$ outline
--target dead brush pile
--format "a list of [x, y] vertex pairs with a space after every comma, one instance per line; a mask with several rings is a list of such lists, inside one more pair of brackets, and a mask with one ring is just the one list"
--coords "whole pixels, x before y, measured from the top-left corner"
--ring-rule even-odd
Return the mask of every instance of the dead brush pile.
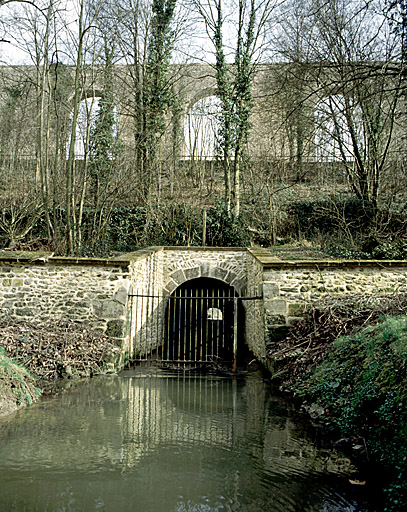
[[322, 307], [313, 307], [307, 317], [291, 326], [286, 337], [269, 349], [267, 356], [275, 378], [281, 382], [281, 388], [285, 391], [291, 391], [295, 389], [295, 385], [302, 381], [318, 366], [333, 343], [340, 336], [345, 336], [368, 325], [373, 325], [386, 316], [392, 316], [407, 315], [407, 294], [396, 294], [392, 296], [355, 296], [345, 299], [328, 302]]
[[111, 339], [86, 327], [74, 323], [62, 322], [45, 325], [40, 325], [18, 320], [7, 319], [0, 322], [0, 344], [9, 358], [28, 369], [31, 374], [39, 380], [39, 384], [61, 377], [85, 377], [106, 372], [106, 362], [113, 361], [120, 353], [120, 349], [112, 344]]

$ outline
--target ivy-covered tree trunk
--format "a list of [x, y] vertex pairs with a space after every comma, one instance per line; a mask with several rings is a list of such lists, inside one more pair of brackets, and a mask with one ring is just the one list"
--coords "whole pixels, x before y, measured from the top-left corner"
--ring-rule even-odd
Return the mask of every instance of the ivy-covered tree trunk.
[[232, 187], [231, 164], [232, 141], [233, 119], [233, 113], [234, 109], [233, 100], [233, 83], [230, 76], [228, 67], [226, 63], [222, 33], [223, 26], [222, 9], [221, 0], [218, 1], [217, 8], [217, 18], [214, 30], [214, 41], [216, 56], [216, 70], [217, 92], [221, 102], [220, 131], [220, 145], [218, 149], [219, 155], [222, 162], [224, 171], [225, 202], [229, 214], [231, 212], [232, 204]]
[[240, 176], [243, 157], [246, 144], [250, 128], [251, 100], [252, 98], [251, 92], [253, 69], [252, 58], [254, 49], [255, 37], [254, 31], [256, 14], [255, 4], [255, 0], [250, 0], [250, 7], [249, 16], [246, 27], [244, 20], [245, 4], [244, 0], [239, 0], [239, 10], [238, 33], [237, 47], [235, 57], [236, 76], [235, 83], [235, 121], [236, 125], [235, 132], [234, 157], [233, 195], [232, 199], [233, 205], [233, 212], [235, 216], [240, 216]]
[[[219, 156], [223, 164], [224, 170], [225, 200], [228, 213], [236, 216], [240, 215], [240, 193], [241, 173], [245, 149], [250, 128], [251, 100], [251, 91], [254, 68], [253, 57], [257, 41], [258, 34], [255, 30], [256, 24], [256, 0], [250, 0], [248, 13], [245, 0], [239, 0], [238, 11], [237, 40], [233, 65], [227, 64], [225, 56], [225, 45], [223, 39], [224, 22], [222, 4], [221, 0], [214, 0], [214, 11], [216, 15], [212, 14], [212, 5], [207, 12], [203, 5], [197, 0], [197, 6], [206, 23], [208, 28], [213, 34], [212, 41], [215, 47], [216, 61], [215, 67], [217, 86], [217, 94], [221, 101]], [[257, 28], [263, 25], [267, 16], [263, 16]]]
[[90, 131], [89, 148], [89, 171], [91, 183], [90, 188], [91, 200], [96, 210], [100, 208], [101, 197], [100, 196], [101, 187], [108, 181], [114, 170], [114, 162], [116, 155], [115, 119], [113, 95], [113, 52], [105, 40], [105, 60], [103, 72], [103, 92], [99, 102], [94, 124]]
[[145, 150], [144, 154], [145, 160], [144, 165], [147, 169], [147, 195], [151, 194], [153, 185], [159, 184], [159, 170], [160, 140], [166, 129], [165, 119], [174, 101], [169, 72], [169, 66], [174, 38], [174, 34], [171, 28], [176, 4], [176, 0], [153, 0], [152, 8], [151, 35], [148, 43], [146, 69], [144, 80], [145, 85], [143, 89], [144, 95], [144, 128]]

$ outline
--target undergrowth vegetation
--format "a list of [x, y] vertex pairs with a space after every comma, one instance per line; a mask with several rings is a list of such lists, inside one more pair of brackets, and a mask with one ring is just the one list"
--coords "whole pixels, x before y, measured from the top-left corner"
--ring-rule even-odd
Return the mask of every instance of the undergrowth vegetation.
[[354, 303], [337, 304], [323, 311], [314, 310], [304, 324], [293, 327], [286, 340], [282, 342], [269, 353], [269, 359], [275, 363], [276, 376], [280, 378], [282, 388], [290, 392], [331, 431], [334, 439], [339, 439], [346, 445], [363, 447], [364, 459], [370, 468], [375, 468], [370, 484], [384, 487], [383, 499], [377, 511], [396, 512], [407, 511], [407, 331], [406, 298], [395, 297], [375, 306], [364, 304], [363, 299]]
[[[0, 386], [1, 390], [0, 394], [0, 398], [4, 399], [5, 398], [19, 406], [20, 405], [29, 405], [38, 399], [41, 394], [41, 390], [35, 386], [35, 378], [22, 366], [21, 366], [7, 356], [4, 349], [0, 346]], [[0, 413], [2, 408], [0, 406]]]
[[[274, 202], [268, 202], [259, 197], [256, 201], [243, 203], [241, 214], [237, 216], [227, 211], [225, 203], [220, 200], [204, 207], [196, 204], [170, 202], [159, 205], [123, 205], [104, 210], [96, 215], [93, 208], [84, 208], [81, 226], [81, 244], [76, 253], [82, 256], [107, 256], [119, 252], [129, 252], [148, 246], [202, 246], [205, 231], [207, 246], [247, 246], [252, 244], [266, 246], [290, 243], [306, 240], [331, 256], [341, 259], [403, 259], [407, 257], [407, 217], [402, 209], [382, 207], [374, 208], [371, 204], [344, 196], [308, 197], [299, 201], [298, 195], [277, 197]], [[3, 214], [4, 222], [0, 224], [0, 246], [23, 250], [38, 250], [36, 241], [41, 240], [41, 248], [47, 247], [63, 255], [66, 247], [55, 244], [53, 240], [48, 238], [45, 216], [39, 217], [24, 236], [14, 235], [19, 241], [12, 246], [9, 231], [25, 231], [24, 214], [19, 217], [20, 226], [12, 226], [15, 214]], [[60, 230], [66, 221], [66, 212], [60, 209], [57, 216]], [[206, 218], [206, 230], [204, 230], [204, 218]]]
[[385, 486], [386, 500], [385, 511], [395, 511], [407, 510], [407, 316], [395, 318], [387, 318], [377, 325], [338, 339], [333, 345], [327, 356], [311, 377], [299, 387], [298, 393], [309, 400], [318, 404], [325, 412], [325, 420], [328, 425], [356, 441], [361, 440], [366, 447], [368, 459], [383, 465], [389, 476]]
[[299, 236], [311, 240], [320, 244], [325, 252], [337, 258], [348, 259], [403, 259], [407, 257], [407, 219], [405, 214], [402, 210], [385, 206], [376, 208], [367, 202], [354, 199], [349, 199], [338, 196], [333, 196], [322, 199], [294, 202], [287, 206], [292, 222], [297, 228]]

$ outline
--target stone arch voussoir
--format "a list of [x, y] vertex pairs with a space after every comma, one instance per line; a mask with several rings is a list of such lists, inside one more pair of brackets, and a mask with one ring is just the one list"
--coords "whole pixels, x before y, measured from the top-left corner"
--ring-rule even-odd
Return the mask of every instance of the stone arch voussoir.
[[246, 288], [246, 281], [243, 276], [240, 276], [233, 272], [218, 265], [212, 265], [206, 261], [197, 266], [186, 269], [180, 269], [171, 273], [164, 287], [164, 293], [170, 295], [181, 285], [188, 281], [202, 277], [215, 279], [234, 287], [239, 296], [243, 295]]

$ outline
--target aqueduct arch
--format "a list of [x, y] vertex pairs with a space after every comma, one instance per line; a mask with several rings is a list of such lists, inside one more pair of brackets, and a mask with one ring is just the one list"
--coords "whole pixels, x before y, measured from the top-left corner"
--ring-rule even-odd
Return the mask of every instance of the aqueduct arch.
[[[291, 101], [285, 102], [286, 95], [290, 96], [290, 65], [286, 63], [262, 63], [257, 66], [253, 77], [252, 88], [251, 130], [247, 142], [248, 153], [251, 158], [271, 167], [274, 161], [293, 157], [298, 140], [294, 137], [295, 116], [291, 115], [293, 111]], [[181, 141], [188, 114], [198, 101], [216, 95], [216, 78], [213, 67], [208, 64], [185, 64], [170, 66], [171, 82], [174, 87], [174, 92], [182, 106], [180, 112], [169, 114], [166, 123], [167, 128], [162, 138], [161, 157], [163, 162], [170, 162], [174, 166], [181, 160], [185, 149], [185, 141]], [[116, 65], [113, 70], [113, 101], [117, 108], [117, 123], [124, 158], [134, 153], [135, 137], [134, 115], [137, 110], [134, 100], [134, 92], [132, 82], [129, 78], [130, 69], [125, 65]], [[321, 154], [315, 150], [316, 142], [312, 138], [316, 125], [313, 121], [313, 114], [318, 99], [341, 94], [340, 89], [331, 84], [330, 75], [331, 71], [328, 66], [317, 73], [311, 73], [306, 87], [318, 90], [318, 98], [306, 94], [306, 102], [301, 102], [304, 108], [298, 119], [302, 140], [308, 141], [303, 152], [302, 162], [309, 164], [320, 162]], [[18, 123], [13, 129], [13, 138], [24, 136], [24, 143], [21, 147], [21, 157], [28, 161], [35, 160], [35, 148], [36, 134], [35, 115], [30, 116], [30, 111], [26, 111], [24, 105], [35, 105], [34, 96], [17, 109], [15, 114], [28, 122]], [[88, 73], [83, 87], [84, 93], [80, 99], [103, 96], [103, 69], [96, 67], [93, 73]], [[74, 67], [64, 66], [64, 73], [67, 80], [63, 90], [64, 100], [61, 104], [59, 115], [69, 118], [69, 111], [73, 104], [74, 93], [73, 88]], [[19, 67], [5, 67], [2, 71], [3, 87], [0, 91], [0, 96], [4, 103], [7, 99], [7, 89], [14, 84], [19, 75]], [[398, 147], [403, 133], [400, 127], [394, 127], [392, 147]], [[21, 66], [21, 77], [30, 77], [35, 71], [35, 67]], [[14, 158], [11, 144], [5, 158]], [[51, 135], [51, 146], [55, 145], [57, 141], [54, 134]], [[68, 136], [69, 129], [64, 121], [63, 129]], [[333, 160], [337, 151], [334, 147], [331, 151]], [[330, 130], [325, 129], [326, 137], [330, 138]], [[316, 87], [316, 81], [321, 77], [320, 86]], [[389, 77], [389, 92], [393, 78]], [[30, 89], [26, 94], [31, 95], [35, 92]], [[347, 96], [351, 97], [352, 93], [347, 90]], [[368, 71], [365, 80], [370, 80]], [[387, 106], [382, 106], [385, 114]], [[288, 77], [286, 82], [282, 77]], [[361, 72], [365, 72], [362, 65]]]

